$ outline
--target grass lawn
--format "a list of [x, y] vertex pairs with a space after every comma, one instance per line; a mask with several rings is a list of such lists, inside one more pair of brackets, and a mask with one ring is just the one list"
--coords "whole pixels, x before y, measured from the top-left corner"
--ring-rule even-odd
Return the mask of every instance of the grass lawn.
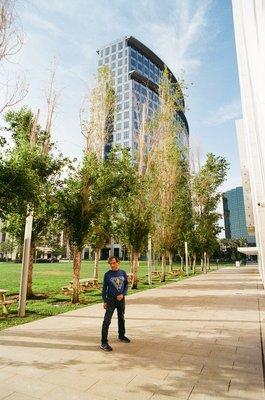
[[[17, 317], [18, 303], [12, 304], [9, 308], [9, 314], [7, 318], [1, 316], [1, 307], [0, 310], [0, 330], [13, 326], [29, 322], [38, 319], [76, 309], [102, 301], [100, 290], [91, 290], [80, 294], [80, 304], [70, 304], [70, 297], [61, 293], [61, 288], [67, 285], [72, 278], [72, 262], [60, 263], [35, 264], [33, 278], [33, 291], [39, 298], [32, 300], [27, 300], [26, 312], [26, 316], [22, 318]], [[0, 288], [8, 290], [7, 296], [18, 296], [19, 291], [21, 268], [21, 264], [0, 262]], [[158, 279], [153, 280], [152, 287], [147, 284], [147, 263], [141, 260], [139, 270], [139, 281], [137, 290], [133, 290], [129, 289], [128, 294], [129, 294], [163, 285]], [[81, 278], [93, 277], [93, 262], [87, 261], [82, 261], [82, 267]], [[100, 266], [99, 281], [102, 282], [103, 275], [108, 269], [107, 261], [100, 261]], [[129, 272], [130, 267], [128, 261], [123, 261], [120, 268]], [[166, 284], [177, 280], [175, 277], [168, 275], [166, 277]], [[198, 266], [196, 274], [201, 272]], [[174, 265], [175, 269], [180, 265]], [[211, 269], [217, 269], [214, 265]], [[184, 279], [184, 277], [180, 277], [178, 280]]]

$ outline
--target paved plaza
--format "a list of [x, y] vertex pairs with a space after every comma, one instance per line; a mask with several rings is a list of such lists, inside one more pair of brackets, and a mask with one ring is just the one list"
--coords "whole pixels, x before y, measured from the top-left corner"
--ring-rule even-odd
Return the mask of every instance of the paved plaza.
[[127, 335], [133, 341], [129, 344], [121, 343], [116, 340], [117, 318], [113, 319], [110, 329], [110, 343], [113, 347], [114, 352], [106, 353], [99, 349], [101, 324], [104, 311], [101, 304], [95, 305], [5, 330], [0, 332], [0, 399], [17, 400], [43, 399], [52, 400], [131, 400], [173, 400], [230, 399], [245, 400], [265, 398], [264, 389], [261, 337], [265, 338], [265, 298], [257, 268], [250, 266], [234, 269], [224, 269], [158, 288], [128, 296], [126, 313]]

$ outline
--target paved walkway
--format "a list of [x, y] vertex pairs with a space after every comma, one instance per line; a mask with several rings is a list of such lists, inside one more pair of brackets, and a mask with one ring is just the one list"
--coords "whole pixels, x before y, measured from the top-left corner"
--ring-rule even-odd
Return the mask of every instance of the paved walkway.
[[265, 398], [264, 389], [261, 344], [261, 319], [265, 324], [265, 298], [256, 267], [243, 267], [239, 269], [224, 269], [209, 274], [133, 295], [127, 298], [127, 332], [132, 341], [129, 345], [116, 341], [116, 332], [117, 320], [113, 321], [110, 332], [110, 341], [114, 349], [111, 354], [99, 350], [99, 340], [103, 311], [101, 304], [96, 305], [23, 325], [0, 332], [0, 399], [17, 400], [43, 399], [52, 400], [125, 400], [129, 399], [140, 400], [181, 400], [218, 399], [257, 400]]

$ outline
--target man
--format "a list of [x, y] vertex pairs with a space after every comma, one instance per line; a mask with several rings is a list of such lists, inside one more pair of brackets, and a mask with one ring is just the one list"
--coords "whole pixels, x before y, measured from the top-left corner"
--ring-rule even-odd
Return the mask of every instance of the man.
[[112, 347], [108, 343], [108, 332], [114, 310], [117, 309], [118, 319], [118, 339], [122, 342], [128, 343], [131, 341], [125, 335], [125, 322], [124, 318], [125, 306], [125, 295], [127, 294], [128, 284], [127, 275], [125, 271], [119, 269], [119, 258], [114, 256], [109, 258], [108, 263], [110, 266], [110, 270], [105, 273], [103, 283], [103, 288], [102, 292], [103, 304], [104, 309], [106, 310], [102, 327], [101, 349], [105, 351], [112, 351]]

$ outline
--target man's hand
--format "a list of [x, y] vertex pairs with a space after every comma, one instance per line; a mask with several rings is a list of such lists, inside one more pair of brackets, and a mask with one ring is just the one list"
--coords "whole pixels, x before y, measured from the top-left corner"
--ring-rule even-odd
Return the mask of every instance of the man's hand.
[[106, 303], [108, 302], [104, 302], [103, 304], [103, 308], [106, 309], [107, 309], [108, 304]]
[[123, 298], [124, 297], [123, 294], [118, 294], [120, 295], [116, 295], [118, 296], [116, 297], [118, 301], [121, 301]]

